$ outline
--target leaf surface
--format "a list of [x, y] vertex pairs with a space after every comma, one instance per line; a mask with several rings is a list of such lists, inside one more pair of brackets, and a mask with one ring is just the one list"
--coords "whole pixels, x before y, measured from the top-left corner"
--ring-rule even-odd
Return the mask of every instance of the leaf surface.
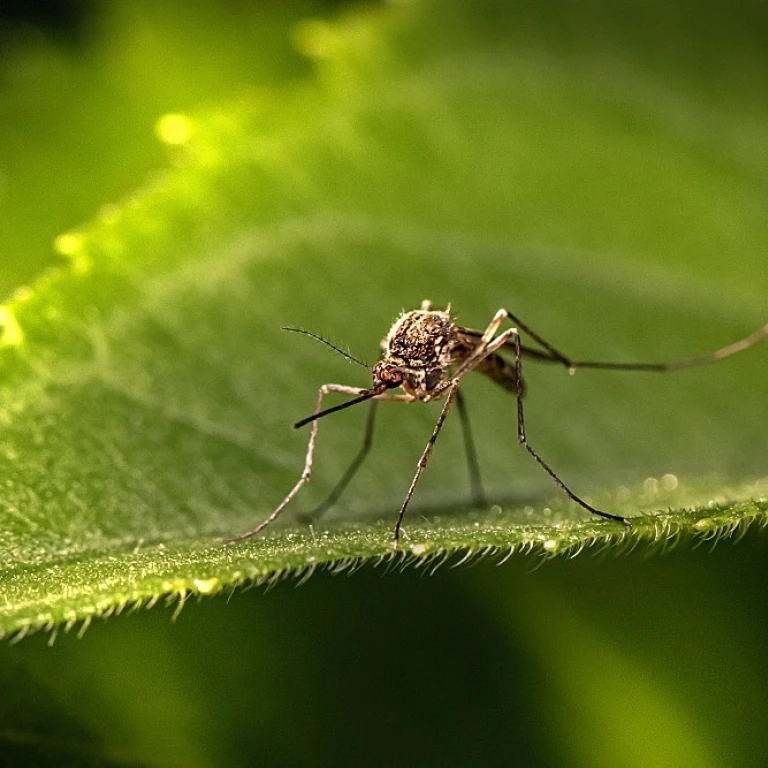
[[[497, 40], [458, 37], [450, 15], [422, 50], [417, 44], [437, 20], [425, 11], [387, 11], [301, 24], [293, 31], [297, 47], [316, 61], [314, 77], [161, 119], [158, 132], [168, 142], [169, 168], [126, 199], [55, 242], [67, 265], [47, 274], [6, 306], [0, 360], [2, 513], [0, 630], [7, 633], [71, 623], [165, 595], [210, 594], [245, 582], [390, 559], [393, 521], [440, 406], [383, 406], [372, 457], [331, 513], [310, 525], [297, 519], [325, 498], [358, 450], [365, 418], [362, 407], [329, 417], [321, 426], [312, 482], [275, 527], [241, 545], [223, 545], [221, 539], [252, 527], [277, 505], [301, 472], [307, 435], [289, 426], [312, 410], [318, 386], [330, 381], [366, 387], [370, 376], [310, 341], [280, 332], [280, 325], [300, 325], [332, 338], [373, 363], [380, 340], [398, 313], [428, 299], [451, 308], [463, 324], [482, 330], [499, 307], [508, 307], [560, 349], [578, 358], [655, 361], [702, 353], [737, 340], [764, 323], [766, 224], [753, 174], [764, 172], [755, 149], [735, 140], [744, 119], [713, 99], [632, 70], [607, 83], [602, 68], [571, 68], [566, 59]], [[589, 517], [566, 500], [516, 444], [514, 401], [488, 382], [467, 380], [465, 387], [491, 509], [472, 508], [457, 418], [448, 421], [408, 513], [403, 557], [431, 562], [461, 552], [574, 552], [584, 546], [667, 540], [681, 531], [708, 538], [766, 518], [764, 347], [759, 347], [716, 366], [664, 376], [583, 371], [576, 375], [530, 362], [526, 365], [528, 438], [570, 486], [604, 510], [640, 518], [633, 532]], [[750, 116], [763, 136], [768, 122], [763, 106]], [[669, 117], [668, 99], [689, 110], [679, 120]]]

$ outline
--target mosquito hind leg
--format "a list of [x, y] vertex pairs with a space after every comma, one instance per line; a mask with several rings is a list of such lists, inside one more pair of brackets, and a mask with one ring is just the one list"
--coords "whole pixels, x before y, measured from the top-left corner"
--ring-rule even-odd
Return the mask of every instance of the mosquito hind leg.
[[593, 507], [574, 493], [558, 476], [552, 469], [527, 441], [525, 429], [523, 407], [522, 364], [522, 351], [519, 331], [515, 330], [511, 335], [514, 343], [515, 355], [515, 365], [517, 381], [517, 390], [516, 394], [517, 404], [518, 441], [547, 473], [561, 490], [570, 498], [589, 512], [598, 516], [621, 523], [632, 530], [632, 524], [627, 518], [609, 513], [603, 512]]
[[560, 363], [573, 372], [579, 369], [595, 369], [621, 371], [670, 372], [711, 364], [738, 354], [754, 346], [768, 338], [768, 324], [764, 325], [742, 339], [708, 353], [662, 362], [622, 362], [579, 360], [569, 357], [558, 350], [508, 310], [502, 310], [513, 323], [542, 347], [544, 351], [520, 346], [523, 353], [541, 362]]

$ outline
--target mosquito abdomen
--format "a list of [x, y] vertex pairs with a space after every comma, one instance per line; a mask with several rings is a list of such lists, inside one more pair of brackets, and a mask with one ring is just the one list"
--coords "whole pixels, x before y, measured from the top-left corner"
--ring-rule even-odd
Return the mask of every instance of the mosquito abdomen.
[[517, 394], [517, 378], [514, 364], [510, 363], [498, 354], [491, 354], [478, 364], [475, 370], [487, 376], [505, 389], [513, 393]]

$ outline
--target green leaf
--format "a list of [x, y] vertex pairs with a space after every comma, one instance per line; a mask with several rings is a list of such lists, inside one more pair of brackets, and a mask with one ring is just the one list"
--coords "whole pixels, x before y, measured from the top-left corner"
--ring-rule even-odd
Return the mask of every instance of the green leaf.
[[[307, 436], [289, 426], [312, 410], [318, 386], [331, 381], [366, 387], [370, 376], [317, 344], [280, 332], [280, 325], [298, 325], [334, 338], [371, 362], [393, 318], [427, 298], [452, 308], [462, 323], [482, 330], [499, 307], [508, 307], [559, 348], [578, 358], [654, 361], [702, 353], [732, 342], [764, 323], [764, 190], [758, 144], [739, 141], [746, 114], [652, 71], [572, 67], [567, 57], [518, 45], [504, 18], [489, 22], [497, 34], [458, 36], [460, 18], [417, 9], [365, 11], [331, 22], [303, 22], [292, 31], [296, 47], [314, 60], [315, 75], [160, 118], [157, 133], [168, 142], [169, 170], [55, 243], [66, 263], [7, 304], [0, 357], [3, 434], [0, 450], [3, 519], [0, 630], [9, 633], [84, 620], [166, 595], [211, 594], [247, 582], [390, 559], [393, 521], [440, 406], [383, 406], [373, 456], [333, 511], [310, 526], [296, 519], [325, 498], [359, 448], [365, 416], [359, 408], [327, 418], [320, 430], [313, 480], [275, 526], [246, 544], [224, 545], [221, 540], [263, 520], [295, 482], [302, 468]], [[708, 538], [767, 519], [763, 379], [765, 347], [710, 367], [664, 376], [561, 370], [526, 364], [528, 438], [572, 488], [604, 510], [640, 517], [632, 533], [571, 506], [516, 443], [515, 406], [507, 393], [468, 379], [465, 387], [492, 509], [472, 509], [456, 417], [447, 423], [406, 518], [405, 557], [438, 561], [457, 552], [574, 552], [587, 545], [667, 541], [681, 531]], [[768, 126], [765, 103], [756, 98], [748, 116], [758, 134]]]

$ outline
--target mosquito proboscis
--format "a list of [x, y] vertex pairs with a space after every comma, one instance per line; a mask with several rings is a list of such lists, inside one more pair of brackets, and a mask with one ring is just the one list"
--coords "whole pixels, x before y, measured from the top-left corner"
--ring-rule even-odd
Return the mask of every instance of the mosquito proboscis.
[[[393, 547], [398, 549], [403, 518], [452, 404], [457, 403], [462, 424], [474, 503], [484, 504], [479, 468], [464, 401], [459, 388], [465, 376], [473, 371], [480, 372], [516, 396], [517, 408], [517, 440], [567, 496], [590, 513], [632, 529], [632, 522], [628, 518], [595, 508], [571, 490], [527, 440], [523, 408], [524, 386], [522, 371], [522, 358], [564, 365], [569, 371], [586, 368], [625, 371], [668, 372], [709, 364], [742, 352], [768, 337], [768, 323], [741, 340], [707, 354], [660, 363], [579, 361], [564, 355], [507, 309], [499, 309], [483, 332], [458, 325], [451, 316], [450, 309], [436, 310], [430, 301], [424, 301], [420, 309], [401, 313], [381, 343], [382, 356], [371, 369], [372, 386], [365, 388], [330, 383], [320, 386], [313, 414], [293, 424], [296, 430], [311, 424], [304, 468], [298, 481], [271, 514], [254, 528], [228, 540], [233, 543], [256, 535], [277, 519], [303, 486], [310, 480], [319, 421], [322, 417], [370, 400], [363, 445], [348, 469], [318, 510], [326, 509], [336, 501], [354, 476], [371, 447], [376, 406], [379, 401], [414, 402], [444, 401], [438, 420], [417, 464], [416, 471], [400, 508], [394, 530]], [[306, 334], [333, 348], [355, 363], [364, 364], [323, 337], [300, 328], [285, 328]], [[353, 398], [323, 410], [323, 400], [328, 393], [347, 394]], [[522, 332], [537, 346], [525, 346], [521, 340]], [[499, 332], [503, 321], [509, 321], [515, 326]]]

